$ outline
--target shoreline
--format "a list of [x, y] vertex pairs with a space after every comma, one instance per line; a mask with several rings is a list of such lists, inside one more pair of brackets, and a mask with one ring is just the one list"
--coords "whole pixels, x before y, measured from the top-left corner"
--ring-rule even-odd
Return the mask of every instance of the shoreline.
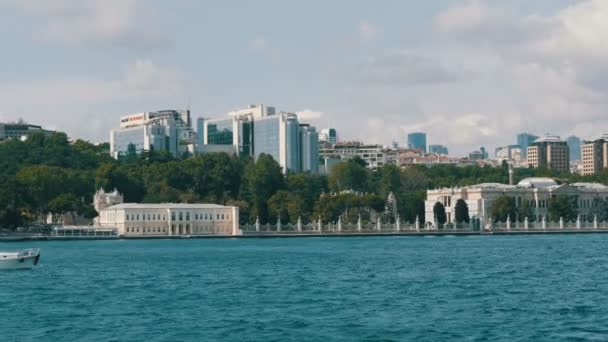
[[409, 232], [378, 232], [362, 233], [358, 232], [309, 233], [248, 233], [241, 235], [214, 235], [158, 236], [141, 237], [125, 236], [115, 236], [111, 237], [107, 236], [41, 236], [37, 235], [23, 236], [0, 236], [0, 243], [22, 242], [29, 241], [80, 241], [103, 240], [178, 240], [201, 239], [272, 239], [295, 238], [342, 238], [365, 237], [430, 237], [465, 236], [463, 237], [476, 236], [541, 235], [566, 235], [589, 234], [603, 234], [608, 233], [608, 230], [584, 229], [571, 229], [567, 230], [559, 229], [551, 229], [549, 230], [514, 230], [486, 231], [482, 232], [476, 231], [431, 231]]

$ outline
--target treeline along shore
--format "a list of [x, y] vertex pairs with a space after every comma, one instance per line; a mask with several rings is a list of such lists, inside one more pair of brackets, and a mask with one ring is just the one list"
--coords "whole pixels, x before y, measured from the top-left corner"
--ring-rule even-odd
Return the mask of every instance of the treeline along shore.
[[[218, 153], [213, 153], [176, 159], [165, 153], [150, 152], [138, 155], [133, 154], [117, 160], [110, 157], [108, 144], [93, 144], [83, 140], [69, 141], [65, 133], [55, 133], [49, 136], [34, 134], [24, 141], [14, 139], [0, 142], [0, 228], [11, 229], [39, 224], [45, 221], [49, 215], [77, 215], [89, 218], [98, 216], [92, 205], [93, 194], [100, 188], [111, 190], [115, 188], [124, 195], [125, 202], [148, 203], [213, 203], [239, 206], [241, 224], [252, 224], [258, 219], [263, 224], [281, 222], [295, 224], [300, 217], [305, 223], [321, 219], [325, 222], [336, 222], [339, 217], [346, 222], [355, 222], [360, 218], [365, 222], [373, 221], [378, 215], [386, 215], [388, 195], [392, 192], [396, 200], [398, 213], [389, 213], [406, 222], [425, 221], [424, 203], [427, 189], [488, 183], [509, 183], [508, 165], [500, 167], [458, 166], [439, 165], [428, 168], [424, 166], [412, 166], [402, 169], [394, 165], [386, 165], [377, 170], [369, 170], [361, 159], [349, 160], [335, 166], [329, 175], [303, 173], [283, 174], [280, 165], [268, 155], [260, 155], [257, 160]], [[608, 171], [586, 177], [568, 173], [559, 174], [546, 169], [523, 169], [515, 169], [515, 180], [531, 177], [552, 177], [561, 182], [591, 182], [608, 183]]]

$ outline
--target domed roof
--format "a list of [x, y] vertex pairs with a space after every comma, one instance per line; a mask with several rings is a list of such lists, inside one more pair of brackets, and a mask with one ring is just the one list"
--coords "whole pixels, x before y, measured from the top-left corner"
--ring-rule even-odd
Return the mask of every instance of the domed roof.
[[550, 178], [538, 177], [534, 177], [532, 178], [526, 178], [520, 181], [518, 184], [519, 187], [532, 188], [544, 188], [553, 186], [557, 186], [558, 184], [556, 181]]

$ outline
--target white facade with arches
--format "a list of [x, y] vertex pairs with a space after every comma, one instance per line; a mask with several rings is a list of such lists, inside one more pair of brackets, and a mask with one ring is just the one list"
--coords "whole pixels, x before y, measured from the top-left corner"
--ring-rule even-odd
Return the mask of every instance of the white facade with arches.
[[452, 223], [455, 219], [455, 208], [457, 201], [462, 199], [467, 203], [470, 217], [477, 217], [483, 222], [487, 222], [490, 218], [491, 210], [493, 202], [502, 196], [514, 197], [517, 208], [525, 204], [532, 208], [537, 223], [548, 216], [549, 200], [560, 195], [572, 196], [576, 197], [578, 209], [582, 219], [589, 221], [593, 219], [592, 213], [594, 199], [601, 199], [608, 200], [608, 186], [597, 183], [585, 183], [559, 184], [551, 178], [528, 178], [521, 181], [516, 185], [508, 185], [497, 183], [486, 183], [470, 186], [427, 190], [427, 199], [425, 203], [425, 211], [426, 221], [436, 227], [433, 209], [437, 202], [443, 203], [445, 209], [448, 223]]
[[126, 203], [108, 207], [100, 211], [98, 220], [101, 227], [117, 228], [119, 235], [131, 237], [151, 237], [195, 235], [242, 235], [239, 226], [239, 207], [225, 206], [213, 204], [138, 204]]

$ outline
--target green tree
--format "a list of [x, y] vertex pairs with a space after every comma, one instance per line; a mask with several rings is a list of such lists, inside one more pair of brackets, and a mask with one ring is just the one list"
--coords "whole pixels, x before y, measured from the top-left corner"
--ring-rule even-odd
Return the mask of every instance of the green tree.
[[458, 199], [455, 205], [455, 221], [458, 223], [470, 223], [469, 210], [467, 203], [462, 199]]
[[281, 167], [270, 155], [261, 154], [255, 162], [251, 164], [246, 168], [244, 177], [245, 193], [245, 197], [251, 204], [251, 210], [250, 214], [253, 222], [257, 216], [263, 224], [269, 222], [268, 201], [277, 191], [285, 188], [285, 182]]
[[441, 202], [436, 202], [433, 208], [434, 217], [436, 218], [439, 228], [442, 228], [443, 226], [447, 221], [447, 216], [446, 212], [445, 207]]
[[273, 195], [268, 201], [269, 219], [272, 222], [276, 222], [279, 217], [283, 223], [290, 223], [294, 224], [297, 223], [298, 218], [302, 216], [303, 201], [296, 195], [284, 190], [280, 190]]
[[555, 222], [559, 221], [561, 217], [565, 221], [574, 221], [578, 218], [578, 213], [577, 202], [576, 197], [572, 196], [563, 195], [559, 195], [554, 197], [549, 200], [548, 207], [549, 220]]
[[366, 168], [355, 160], [349, 160], [336, 165], [332, 170], [328, 178], [330, 190], [334, 192], [338, 192], [352, 190], [360, 192], [364, 192], [367, 191], [368, 176]]
[[494, 200], [491, 207], [491, 216], [495, 222], [506, 222], [508, 218], [511, 220], [515, 220], [517, 213], [517, 209], [515, 199], [511, 197], [503, 195]]

